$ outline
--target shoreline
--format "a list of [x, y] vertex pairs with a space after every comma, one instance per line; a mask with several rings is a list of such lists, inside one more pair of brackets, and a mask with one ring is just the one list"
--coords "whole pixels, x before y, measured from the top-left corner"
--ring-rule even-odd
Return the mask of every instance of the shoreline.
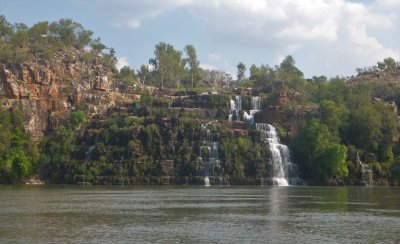
[[[160, 186], [165, 185], [204, 185], [204, 181], [205, 177], [201, 176], [191, 177], [172, 177], [168, 176], [164, 177], [147, 176], [137, 177], [127, 177], [105, 176], [100, 176], [91, 181], [61, 182], [52, 182], [35, 178], [33, 178], [19, 182], [13, 183], [2, 183], [1, 185], [32, 185], [36, 186], [45, 185], [76, 185], [85, 186], [96, 185], [103, 186], [101, 185], [130, 186], [141, 186], [156, 185]], [[210, 185], [219, 186], [279, 186], [274, 183], [274, 179], [270, 178], [233, 177], [208, 176]], [[289, 184], [289, 186], [307, 186], [336, 187], [356, 186], [369, 187], [373, 187], [377, 186], [382, 187], [398, 187], [398, 185], [391, 184], [390, 182], [375, 182], [371, 185], [367, 185], [363, 180], [353, 180], [343, 181], [333, 180], [321, 184], [317, 184], [299, 179], [295, 183], [297, 184]]]

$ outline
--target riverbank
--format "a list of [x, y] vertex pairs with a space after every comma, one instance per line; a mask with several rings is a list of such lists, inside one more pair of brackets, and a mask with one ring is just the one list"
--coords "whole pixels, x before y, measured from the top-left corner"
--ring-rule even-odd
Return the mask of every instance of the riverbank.
[[[153, 176], [133, 177], [127, 177], [109, 176], [107, 177], [97, 177], [92, 181], [76, 181], [66, 185], [178, 185], [204, 185], [204, 181], [205, 177], [195, 176], [197, 177], [157, 177]], [[231, 177], [209, 176], [210, 185], [221, 185], [244, 186], [266, 186], [279, 185], [273, 178], [261, 178], [239, 177]], [[360, 180], [343, 181], [333, 180], [320, 184], [316, 184], [312, 182], [307, 182], [299, 178], [295, 179], [288, 180], [290, 186], [336, 186], [340, 187], [345, 186], [372, 186], [395, 187], [398, 185], [392, 185], [386, 181], [376, 181], [371, 184], [367, 184], [367, 182]], [[38, 178], [33, 178], [19, 182], [20, 184], [33, 185], [57, 185], [50, 182], [47, 182]]]

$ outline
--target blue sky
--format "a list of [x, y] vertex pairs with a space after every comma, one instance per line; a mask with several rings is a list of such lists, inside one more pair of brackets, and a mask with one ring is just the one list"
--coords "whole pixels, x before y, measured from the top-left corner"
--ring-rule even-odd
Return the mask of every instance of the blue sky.
[[196, 48], [201, 65], [206, 68], [223, 70], [235, 75], [237, 62], [243, 62], [249, 68], [251, 64], [267, 64], [271, 66], [278, 64], [285, 56], [290, 54], [295, 58], [297, 66], [309, 77], [316, 75], [324, 75], [331, 77], [338, 75], [348, 76], [354, 74], [356, 67], [369, 66], [390, 56], [399, 61], [400, 55], [400, 0], [370, 0], [366, 1], [348, 0], [246, 0], [90, 0], [0, 0], [0, 14], [4, 14], [11, 23], [22, 22], [30, 26], [40, 21], [56, 21], [62, 18], [70, 18], [80, 23], [86, 28], [95, 32], [94, 37], [100, 37], [103, 43], [115, 49], [121, 65], [127, 64], [136, 69], [142, 64], [147, 64], [149, 59], [153, 57], [154, 46], [160, 42], [170, 43], [177, 49], [182, 50], [186, 44], [192, 44]]

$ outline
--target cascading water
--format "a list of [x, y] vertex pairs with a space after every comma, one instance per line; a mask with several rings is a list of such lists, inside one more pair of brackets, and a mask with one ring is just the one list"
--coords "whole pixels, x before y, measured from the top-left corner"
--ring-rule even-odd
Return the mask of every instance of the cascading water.
[[362, 181], [365, 186], [373, 186], [373, 180], [372, 171], [370, 169], [368, 164], [362, 163], [362, 161], [360, 159], [358, 151], [356, 157], [357, 162], [361, 165]]
[[210, 185], [209, 178], [211, 176], [213, 176], [213, 170], [214, 166], [218, 167], [219, 169], [220, 165], [220, 161], [218, 155], [218, 141], [216, 141], [216, 138], [213, 132], [210, 128], [212, 126], [212, 122], [207, 124], [201, 125], [202, 135], [202, 146], [200, 146], [200, 156], [198, 159], [198, 161], [204, 164], [205, 185], [208, 186]]
[[[240, 95], [236, 95], [235, 98], [236, 107], [236, 111], [238, 114], [241, 109], [242, 111], [242, 104], [241, 97]], [[239, 117], [238, 115], [237, 117]]]
[[268, 144], [271, 153], [272, 167], [272, 176], [273, 184], [283, 186], [293, 185], [297, 185], [300, 180], [297, 175], [298, 175], [297, 165], [291, 162], [289, 149], [286, 145], [280, 144], [279, 137], [277, 131], [275, 127], [269, 124], [261, 123], [256, 123], [256, 130], [259, 131], [261, 141]]
[[242, 108], [241, 97], [240, 95], [236, 95], [235, 98], [235, 100], [230, 100], [231, 110], [231, 112], [229, 116], [229, 121], [236, 120], [236, 121], [240, 121], [240, 111]]
[[[242, 99], [240, 95], [236, 95], [234, 101], [232, 98], [230, 101], [230, 107], [231, 111], [228, 118], [229, 122], [234, 120], [239, 121], [241, 120], [240, 112], [242, 109]], [[254, 96], [253, 98], [252, 96], [251, 107], [251, 108], [248, 114], [246, 110], [243, 113], [243, 121], [248, 122], [252, 124], [254, 123], [254, 116], [260, 109], [261, 100], [259, 96]]]
[[257, 111], [261, 110], [260, 109], [260, 106], [261, 102], [260, 97], [256, 96], [252, 97], [252, 110]]
[[90, 145], [88, 149], [85, 153], [85, 160], [91, 160], [92, 154], [95, 148], [96, 148], [97, 142], [99, 138], [99, 134], [97, 134], [95, 138], [94, 143], [91, 147]]
[[236, 109], [236, 105], [235, 101], [231, 99], [230, 102], [230, 111], [232, 112], [230, 112], [228, 120], [231, 121], [233, 120], [233, 116], [235, 113]]
[[260, 97], [256, 96], [252, 97], [251, 105], [252, 105], [250, 112], [250, 114], [247, 114], [247, 112], [244, 112], [244, 115], [245, 121], [250, 122], [252, 124], [254, 124], [254, 115], [258, 112], [259, 112], [261, 105], [260, 107], [261, 102]]

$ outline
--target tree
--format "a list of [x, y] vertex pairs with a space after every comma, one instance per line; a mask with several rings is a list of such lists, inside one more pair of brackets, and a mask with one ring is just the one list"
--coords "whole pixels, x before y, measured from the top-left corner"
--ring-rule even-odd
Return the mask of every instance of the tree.
[[95, 38], [97, 39], [93, 40], [91, 44], [90, 44], [93, 51], [98, 54], [99, 53], [101, 53], [106, 47], [103, 43], [102, 45], [100, 38]]
[[346, 163], [347, 149], [345, 146], [339, 144], [339, 140], [337, 136], [333, 135], [325, 124], [320, 123], [320, 121], [316, 119], [312, 119], [304, 124], [298, 136], [294, 139], [293, 146], [294, 154], [303, 172], [306, 177], [313, 180], [317, 183], [325, 182], [332, 178], [340, 178], [348, 175], [348, 171]]
[[342, 104], [338, 104], [333, 101], [329, 100], [324, 100], [320, 103], [319, 108], [320, 118], [321, 122], [328, 126], [328, 127], [333, 134], [338, 135], [339, 131], [339, 130], [346, 119], [347, 114], [348, 116], [348, 111], [346, 107]]
[[377, 64], [379, 69], [383, 71], [387, 71], [391, 72], [396, 70], [397, 65], [395, 60], [393, 58], [389, 57], [383, 60], [383, 62], [378, 62]]
[[71, 112], [71, 113], [69, 117], [69, 128], [73, 130], [77, 128], [78, 128], [78, 126], [84, 122], [85, 118], [85, 113], [82, 111], [77, 111], [75, 112]]
[[230, 83], [232, 82], [232, 78], [231, 75], [223, 71], [212, 70], [208, 70], [206, 69], [201, 71], [201, 78], [205, 86], [211, 86], [215, 89], [217, 87], [221, 87], [225, 88], [229, 87]]
[[14, 35], [12, 36], [10, 41], [13, 46], [15, 47], [19, 47], [27, 43], [29, 39], [28, 27], [25, 24], [21, 23], [19, 24], [15, 24], [14, 27]]
[[4, 15], [0, 15], [0, 40], [7, 41], [7, 39], [13, 32], [12, 25], [9, 23]]
[[[90, 40], [91, 32], [85, 31], [82, 26], [82, 25], [69, 19], [61, 19], [57, 22], [54, 22], [49, 25], [49, 30], [52, 35], [56, 37], [60, 40], [68, 47], [74, 45], [80, 48], [88, 44]], [[83, 41], [83, 43], [79, 43], [79, 41]], [[80, 36], [83, 34], [85, 36]]]
[[109, 53], [102, 53], [103, 61], [104, 59], [104, 66], [114, 69], [118, 61], [117, 57], [115, 56], [115, 52], [114, 48], [106, 48], [109, 49]]
[[174, 49], [172, 45], [161, 42], [155, 46], [155, 52], [154, 50], [155, 57], [149, 60], [149, 63], [154, 66], [155, 70], [158, 74], [160, 82], [161, 89], [164, 89], [164, 84], [170, 87], [179, 86], [180, 84], [180, 79], [182, 78], [184, 71], [185, 62], [182, 58], [182, 53]]
[[315, 84], [323, 84], [327, 82], [328, 81], [327, 77], [322, 75], [323, 76], [313, 76], [312, 79]]
[[237, 66], [238, 71], [237, 72], [237, 80], [240, 81], [244, 80], [245, 78], [246, 66], [241, 62], [239, 62]]
[[119, 72], [116, 76], [119, 79], [123, 80], [126, 84], [130, 84], [137, 80], [137, 77], [134, 70], [127, 66], [125, 66], [121, 68]]
[[141, 69], [137, 71], [139, 78], [139, 80], [143, 83], [141, 84], [145, 84], [147, 76], [148, 77], [150, 73], [150, 71], [148, 65], [141, 65], [140, 68]]
[[198, 76], [199, 72], [199, 61], [197, 60], [197, 56], [195, 48], [191, 45], [186, 45], [185, 49], [184, 50], [187, 56], [187, 59], [186, 59], [189, 66], [190, 75], [192, 90], [194, 87], [194, 81], [197, 76]]
[[294, 58], [290, 55], [289, 55], [285, 57], [285, 58], [281, 63], [278, 69], [278, 79], [284, 80], [287, 81], [299, 81], [303, 79], [303, 73], [294, 65], [296, 64]]
[[259, 87], [268, 88], [266, 89], [271, 88], [273, 80], [275, 79], [275, 74], [274, 70], [267, 65], [262, 65], [258, 67], [253, 64], [250, 68], [250, 77], [249, 79], [253, 81], [255, 85], [255, 86]]
[[347, 144], [355, 145], [358, 148], [374, 151], [377, 149], [379, 144], [383, 139], [383, 135], [380, 129], [381, 127], [381, 120], [379, 111], [376, 110], [372, 104], [365, 104], [361, 106], [350, 111], [349, 117], [345, 127], [344, 128], [344, 138]]
[[2, 110], [0, 106], [0, 178], [0, 182], [7, 182], [9, 183], [18, 181], [31, 175], [34, 171], [36, 162], [38, 155], [36, 146], [31, 139], [30, 133], [24, 132], [23, 115], [19, 106], [15, 106], [8, 110]]
[[258, 79], [259, 79], [260, 73], [259, 75], [260, 71], [260, 70], [256, 65], [252, 64], [249, 70], [250, 72], [250, 77], [249, 79], [254, 81]]

